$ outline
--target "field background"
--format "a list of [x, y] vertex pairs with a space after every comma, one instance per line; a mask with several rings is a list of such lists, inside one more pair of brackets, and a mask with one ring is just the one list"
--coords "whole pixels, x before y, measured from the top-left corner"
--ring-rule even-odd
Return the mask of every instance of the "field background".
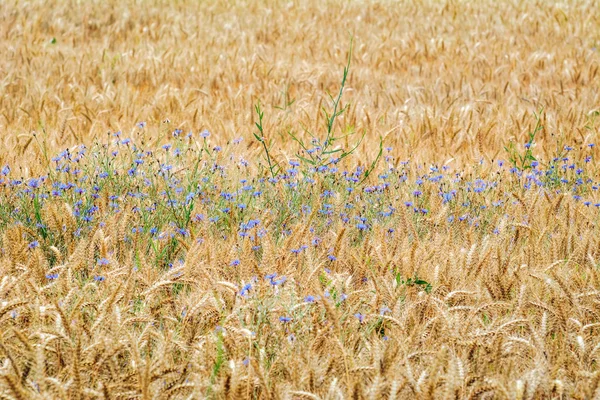
[[[55, 180], [53, 156], [67, 149], [74, 155], [81, 144], [91, 149], [114, 142], [116, 132], [157, 153], [178, 129], [195, 136], [177, 167], [187, 177], [196, 158], [219, 145], [224, 150], [212, 161], [228, 166], [229, 175], [216, 177], [193, 211], [204, 215], [182, 227], [165, 212], [163, 233], [186, 232], [163, 246], [150, 237], [128, 233], [142, 221], [129, 207], [113, 213], [110, 196], [140, 188], [141, 182], [113, 180], [96, 202], [102, 225], [91, 228], [79, 219], [76, 195], [40, 203], [2, 181], [0, 288], [0, 395], [4, 398], [507, 398], [600, 398], [600, 282], [596, 160], [600, 104], [600, 13], [594, 1], [304, 1], [6, 1], [0, 7], [0, 166], [10, 165], [10, 178]], [[278, 183], [268, 187], [262, 144], [255, 139], [256, 104], [262, 104], [264, 132], [274, 160], [282, 165], [297, 159], [298, 146], [289, 133], [310, 142], [309, 131], [322, 139], [326, 122], [321, 109], [331, 110], [328, 93], [337, 93], [352, 42], [351, 64], [341, 104], [349, 107], [334, 123], [335, 134], [351, 134], [335, 143], [348, 150], [365, 133], [358, 149], [339, 164], [340, 170], [371, 166], [382, 146], [386, 149], [371, 177], [356, 186], [356, 193], [381, 191], [377, 174], [399, 175], [402, 165], [414, 165], [406, 174], [410, 189], [396, 181], [376, 199], [357, 196], [351, 223], [324, 220], [316, 213], [331, 189], [336, 213], [349, 201], [342, 178], [316, 177], [315, 187], [299, 186], [299, 196]], [[477, 205], [502, 208], [465, 225], [451, 225], [460, 214], [439, 198], [435, 184], [413, 183], [443, 166], [473, 181], [483, 179], [490, 190]], [[509, 172], [509, 143], [521, 151], [538, 123], [533, 150], [544, 171], [565, 155], [563, 145], [572, 147], [561, 185], [528, 191], [525, 171]], [[264, 196], [242, 212], [228, 211], [227, 223], [214, 229], [208, 219], [223, 190], [238, 190], [240, 179], [263, 183]], [[270, 233], [252, 243], [234, 233], [251, 215]], [[400, 211], [384, 223], [375, 215], [386, 205]], [[413, 198], [429, 199], [426, 210], [403, 205]], [[240, 156], [251, 162], [246, 171], [234, 163]], [[100, 163], [91, 158], [88, 170], [97, 176]], [[41, 183], [28, 181], [33, 192]], [[475, 198], [466, 188], [464, 200]], [[585, 175], [585, 185], [573, 182]]]
[[[300, 133], [302, 124], [312, 131], [322, 126], [321, 108], [328, 92], [337, 91], [352, 35], [355, 47], [345, 100], [352, 108], [339, 120], [342, 128], [366, 129], [368, 139], [360, 150], [365, 153], [380, 135], [389, 135], [385, 143], [395, 147], [399, 157], [433, 158], [430, 149], [436, 148], [435, 158], [494, 156], [511, 138], [522, 142], [535, 123], [532, 113], [544, 108], [544, 131], [539, 143], [553, 145], [552, 134], [563, 134], [573, 143], [583, 143], [590, 134], [586, 128], [589, 112], [598, 109], [600, 25], [590, 2], [483, 1], [479, 2], [238, 2], [17, 2], [9, 2], [2, 8], [0, 31], [2, 86], [1, 110], [2, 154], [8, 163], [37, 151], [26, 145], [33, 132], [41, 133], [51, 149], [62, 150], [118, 130], [129, 131], [134, 123], [147, 120], [155, 136], [162, 121], [171, 120], [171, 126], [186, 130], [207, 128], [223, 142], [248, 134], [253, 128], [253, 107], [259, 98], [265, 105], [268, 130], [277, 140], [276, 148], [285, 149], [290, 140], [285, 133], [289, 128]], [[295, 99], [293, 107], [278, 109]]]

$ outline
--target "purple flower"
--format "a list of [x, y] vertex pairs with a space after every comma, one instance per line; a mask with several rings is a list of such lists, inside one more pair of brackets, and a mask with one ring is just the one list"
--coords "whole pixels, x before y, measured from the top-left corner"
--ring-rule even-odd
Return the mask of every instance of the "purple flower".
[[233, 266], [238, 266], [240, 263], [239, 259], [236, 259], [234, 260], [228, 265]]
[[314, 303], [316, 300], [315, 296], [309, 295], [304, 298], [304, 301], [310, 303]]
[[286, 323], [291, 321], [291, 318], [289, 317], [281, 316], [283, 317], [279, 317], [279, 321], [283, 323]]
[[39, 242], [37, 241], [38, 240], [34, 241], [30, 243], [29, 242], [28, 248], [30, 249], [34, 249], [38, 247], [39, 246]]
[[284, 276], [283, 275], [280, 279], [273, 281], [275, 280], [271, 280], [271, 285], [275, 286], [282, 285], [285, 281], [286, 283], [287, 278]]
[[357, 313], [353, 315], [358, 319], [360, 323], [363, 323], [364, 319], [364, 315], [360, 313]]
[[106, 258], [100, 258], [97, 262], [98, 265], [107, 265], [111, 262]]
[[248, 295], [248, 292], [252, 289], [252, 285], [250, 283], [246, 283], [248, 284], [245, 284], [240, 292], [240, 295], [244, 297]]
[[33, 178], [29, 180], [27, 184], [30, 188], [34, 189], [39, 187], [40, 185], [40, 180], [38, 179]]

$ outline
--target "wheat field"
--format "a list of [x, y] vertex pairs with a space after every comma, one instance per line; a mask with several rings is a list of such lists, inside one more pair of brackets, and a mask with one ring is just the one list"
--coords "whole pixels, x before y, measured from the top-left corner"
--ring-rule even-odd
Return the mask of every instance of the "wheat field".
[[2, 399], [600, 399], [600, 181], [597, 158], [600, 111], [600, 11], [595, 1], [337, 1], [143, 1], [9, 0], [0, 5], [0, 395]]

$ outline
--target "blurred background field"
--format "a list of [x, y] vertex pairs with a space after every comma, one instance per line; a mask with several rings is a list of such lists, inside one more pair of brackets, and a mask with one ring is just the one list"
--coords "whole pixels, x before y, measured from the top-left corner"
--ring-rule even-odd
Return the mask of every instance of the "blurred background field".
[[142, 2], [16, 1], [4, 3], [0, 16], [1, 73], [2, 155], [7, 163], [36, 156], [37, 149], [28, 142], [35, 131], [55, 150], [93, 141], [111, 131], [129, 131], [137, 121], [148, 121], [153, 136], [159, 135], [162, 121], [170, 120], [170, 127], [187, 130], [210, 129], [221, 142], [248, 135], [253, 128], [253, 105], [260, 99], [266, 107], [267, 130], [277, 142], [276, 149], [287, 149], [287, 129], [301, 134], [304, 127], [315, 132], [322, 124], [320, 109], [328, 91], [337, 91], [352, 35], [355, 42], [345, 101], [351, 109], [339, 121], [339, 130], [368, 130], [357, 160], [374, 156], [371, 146], [381, 134], [386, 136], [385, 145], [394, 146], [400, 157], [434, 158], [451, 157], [465, 158], [494, 157], [510, 139], [522, 143], [535, 122], [531, 114], [544, 108], [544, 132], [538, 140], [543, 150], [553, 144], [552, 135], [561, 135], [574, 144], [583, 143], [596, 128], [589, 115], [598, 108], [600, 25], [592, 1], [542, 2], [527, 1], [304, 2]]
[[[7, 1], [0, 6], [0, 398], [140, 399], [259, 398], [275, 399], [414, 398], [449, 399], [600, 399], [600, 193], [597, 157], [600, 110], [600, 14], [594, 1], [309, 1]], [[342, 76], [349, 57], [350, 67], [345, 83]]]

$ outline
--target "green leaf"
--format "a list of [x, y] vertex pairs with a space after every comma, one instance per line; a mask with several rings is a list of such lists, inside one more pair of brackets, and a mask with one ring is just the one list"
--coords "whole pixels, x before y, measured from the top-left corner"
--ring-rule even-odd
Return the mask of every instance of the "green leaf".
[[296, 154], [297, 157], [303, 161], [311, 165], [315, 165], [315, 162], [312, 160], [310, 160], [304, 157], [299, 155], [300, 154]]
[[324, 151], [323, 154], [332, 154], [337, 153], [341, 151], [343, 151], [340, 147], [339, 149]]
[[300, 144], [301, 147], [306, 151], [307, 149], [303, 142], [299, 139], [292, 133], [289, 131], [288, 130], [288, 135], [292, 137], [293, 140]]

